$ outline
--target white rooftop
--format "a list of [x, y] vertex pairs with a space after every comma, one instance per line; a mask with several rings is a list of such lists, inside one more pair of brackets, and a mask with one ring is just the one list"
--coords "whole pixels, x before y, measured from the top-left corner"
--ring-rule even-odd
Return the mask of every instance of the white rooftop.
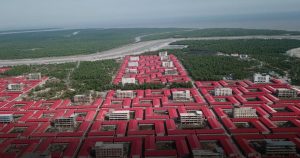
[[14, 114], [0, 114], [0, 116], [12, 116]]
[[202, 111], [195, 111], [197, 112], [189, 113], [180, 113], [180, 116], [193, 116], [202, 115]]
[[119, 110], [115, 111], [112, 111], [112, 113], [129, 113], [131, 111], [127, 110]]
[[95, 146], [97, 147], [106, 148], [123, 148], [123, 144], [119, 144], [107, 143], [108, 144], [101, 142], [96, 142]]

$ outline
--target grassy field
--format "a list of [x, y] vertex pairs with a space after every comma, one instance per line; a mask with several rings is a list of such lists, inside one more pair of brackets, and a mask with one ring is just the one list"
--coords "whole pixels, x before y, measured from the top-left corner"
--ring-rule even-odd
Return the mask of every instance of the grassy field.
[[121, 46], [127, 44], [135, 42], [135, 37], [148, 34], [164, 32], [169, 31], [177, 31], [182, 29], [175, 29], [169, 28], [167, 29], [92, 29], [70, 30], [51, 31], [43, 32], [22, 33], [14, 34], [6, 34], [0, 35], [0, 59], [10, 59], [33, 58], [59, 56], [75, 55], [80, 54], [89, 54], [98, 52]]
[[143, 37], [142, 40], [147, 41], [147, 40], [151, 40], [169, 38], [177, 38], [196, 37], [203, 37], [222, 36], [237, 36], [256, 35], [287, 35], [285, 34], [294, 35], [300, 35], [300, 32], [294, 31], [274, 30], [266, 30], [250, 29], [230, 28], [211, 28], [207, 29], [190, 29], [175, 31], [164, 33], [160, 33], [147, 36]]

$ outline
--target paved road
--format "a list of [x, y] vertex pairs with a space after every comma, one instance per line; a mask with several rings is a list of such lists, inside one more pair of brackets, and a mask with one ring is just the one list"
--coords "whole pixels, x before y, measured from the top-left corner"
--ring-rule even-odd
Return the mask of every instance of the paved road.
[[40, 58], [30, 59], [24, 59], [4, 60], [0, 60], [0, 67], [7, 66], [21, 65], [38, 64], [45, 64], [64, 63], [68, 62], [87, 61], [93, 61], [106, 59], [110, 59], [122, 57], [126, 55], [131, 55], [140, 54], [149, 51], [153, 51], [161, 49], [169, 45], [170, 43], [183, 40], [217, 40], [224, 39], [228, 40], [239, 39], [296, 39], [300, 40], [300, 36], [290, 36], [243, 36], [221, 37], [210, 37], [188, 38], [173, 38], [157, 40], [139, 42], [131, 44], [105, 51], [92, 54], [84, 55], [76, 55], [72, 56], [54, 57]]

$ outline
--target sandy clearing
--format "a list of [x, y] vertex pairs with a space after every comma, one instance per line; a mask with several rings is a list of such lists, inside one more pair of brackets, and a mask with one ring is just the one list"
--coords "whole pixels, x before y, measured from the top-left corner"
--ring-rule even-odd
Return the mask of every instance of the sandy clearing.
[[287, 54], [292, 57], [296, 57], [300, 58], [300, 48], [295, 48], [293, 49], [289, 50], [288, 49]]

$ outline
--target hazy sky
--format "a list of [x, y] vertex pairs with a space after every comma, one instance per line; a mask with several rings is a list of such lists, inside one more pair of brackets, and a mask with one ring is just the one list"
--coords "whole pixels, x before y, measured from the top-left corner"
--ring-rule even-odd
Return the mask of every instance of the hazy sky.
[[0, 0], [0, 29], [17, 29], [28, 28], [59, 27], [70, 28], [77, 27], [96, 27], [100, 28], [105, 27], [243, 27], [266, 28], [300, 29], [300, 0]]

